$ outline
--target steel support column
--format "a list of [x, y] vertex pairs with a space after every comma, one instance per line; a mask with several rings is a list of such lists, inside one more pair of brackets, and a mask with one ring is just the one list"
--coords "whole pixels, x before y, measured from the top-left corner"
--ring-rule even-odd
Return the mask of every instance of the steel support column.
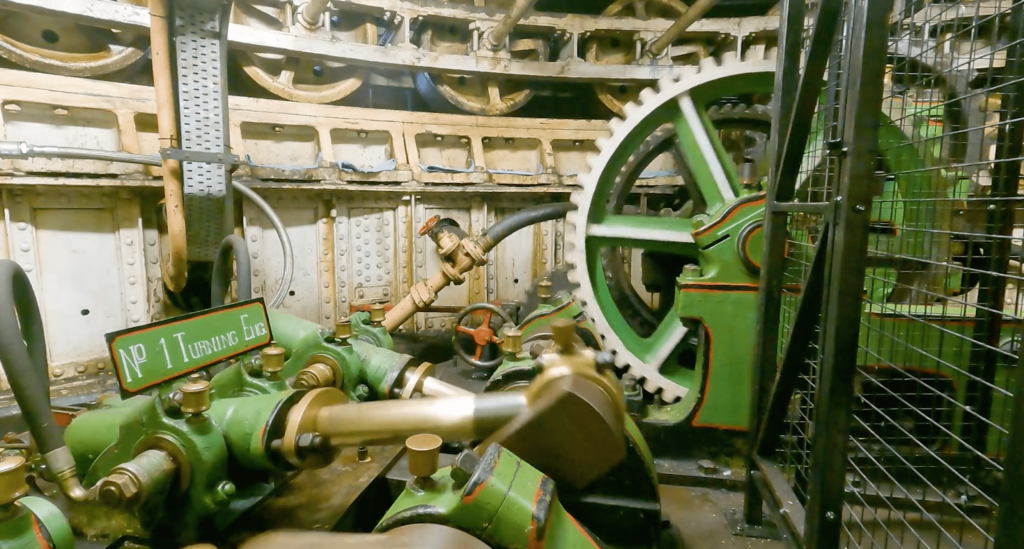
[[857, 0], [850, 4], [849, 19], [851, 31], [844, 52], [844, 70], [846, 81], [842, 150], [845, 154], [834, 200], [835, 209], [830, 240], [827, 283], [822, 313], [821, 360], [816, 392], [810, 475], [807, 492], [807, 515], [805, 546], [812, 549], [835, 549], [839, 546], [844, 498], [846, 463], [861, 320], [863, 286], [865, 278], [871, 204], [875, 190], [878, 138], [884, 75], [887, 58], [888, 21], [892, 0]]

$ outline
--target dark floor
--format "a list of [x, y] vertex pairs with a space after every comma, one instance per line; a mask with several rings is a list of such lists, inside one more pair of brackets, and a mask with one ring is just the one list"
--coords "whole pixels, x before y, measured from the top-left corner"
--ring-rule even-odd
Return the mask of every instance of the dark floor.
[[733, 536], [725, 515], [732, 509], [742, 510], [743, 494], [721, 490], [670, 486], [662, 486], [661, 491], [663, 515], [669, 519], [676, 538], [680, 540], [679, 549], [784, 549], [785, 545], [779, 541]]

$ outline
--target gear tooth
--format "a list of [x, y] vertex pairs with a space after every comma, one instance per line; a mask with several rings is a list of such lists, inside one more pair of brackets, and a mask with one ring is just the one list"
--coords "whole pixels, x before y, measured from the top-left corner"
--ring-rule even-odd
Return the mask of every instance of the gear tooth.
[[643, 386], [644, 390], [648, 392], [653, 393], [657, 392], [662, 387], [652, 378], [644, 378], [643, 381]]
[[626, 117], [634, 115], [639, 111], [639, 105], [636, 103], [631, 101], [623, 106], [623, 111]]
[[700, 61], [700, 70], [702, 71], [713, 70], [719, 66], [718, 62], [713, 55], [705, 58]]
[[766, 49], [764, 53], [764, 60], [776, 60], [778, 55], [778, 47], [772, 47]]
[[640, 104], [644, 104], [648, 102], [652, 101], [657, 97], [657, 92], [652, 88], [649, 87], [642, 90], [639, 95], [639, 100]]
[[609, 120], [608, 124], [609, 130], [613, 133], [617, 131], [623, 124], [623, 120], [618, 117], [614, 117]]
[[[578, 218], [578, 212], [575, 211], [571, 211], [566, 214], [565, 223], [570, 224], [574, 226], [577, 222]], [[573, 201], [573, 203], [578, 205], [578, 201]], [[569, 199], [572, 201], [572, 198]]]
[[[666, 77], [659, 80], [655, 85], [653, 89], [658, 93], [663, 93], [670, 88], [676, 84], [679, 80], [679, 73], [676, 73], [672, 76]], [[642, 92], [641, 95], [642, 98]]]
[[743, 61], [749, 61], [747, 62], [757, 61], [765, 59], [765, 44], [753, 44], [744, 52]]
[[733, 63], [739, 61], [739, 57], [736, 51], [728, 51], [723, 54], [720, 65], [724, 65], [729, 63]]
[[576, 268], [568, 270], [567, 277], [570, 282], [574, 284], [579, 284], [581, 277]]

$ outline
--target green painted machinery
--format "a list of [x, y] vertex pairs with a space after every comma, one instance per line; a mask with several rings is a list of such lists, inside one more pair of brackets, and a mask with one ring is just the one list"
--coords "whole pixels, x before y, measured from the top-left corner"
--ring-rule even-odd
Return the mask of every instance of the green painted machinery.
[[72, 531], [65, 517], [53, 503], [40, 497], [28, 496], [29, 488], [25, 481], [24, 472], [25, 459], [20, 455], [10, 454], [0, 459], [0, 549], [74, 549], [75, 543]]
[[[763, 233], [763, 150], [749, 144], [752, 135], [767, 135], [769, 126], [751, 105], [772, 92], [775, 64], [770, 51], [754, 46], [740, 59], [727, 53], [720, 62], [707, 61], [695, 73], [662, 81], [626, 109], [626, 119], [612, 121], [612, 137], [599, 143], [600, 152], [572, 199], [579, 209], [567, 218], [576, 231], [567, 239], [572, 281], [581, 285], [576, 292], [587, 315], [593, 320], [604, 347], [615, 353], [617, 367], [636, 377], [649, 396], [640, 425], [658, 456], [687, 455], [691, 449], [679, 446], [679, 428], [691, 430], [691, 440], [729, 440], [729, 431], [746, 431], [749, 421], [756, 308]], [[958, 296], [971, 290], [970, 267], [962, 262], [972, 244], [902, 227], [954, 226], [957, 198], [967, 191], [963, 181], [925, 169], [937, 151], [916, 148], [903, 131], [935, 132], [935, 107], [922, 106], [921, 127], [901, 128], [887, 121], [880, 128], [882, 168], [902, 175], [884, 180], [872, 211], [871, 255], [876, 258], [864, 286], [872, 301], [882, 304], [863, 310], [861, 368], [898, 395], [882, 363], [913, 363], [871, 333], [894, 333], [893, 328], [871, 329], [885, 323], [898, 323], [902, 341], [916, 341], [918, 369], [935, 391], [934, 398], [953, 398], [963, 403], [969, 383], [969, 337], [975, 309]], [[650, 162], [662, 154], [675, 154], [685, 185], [639, 213], [630, 193]], [[935, 415], [910, 428], [929, 433], [935, 448], [955, 444], [964, 418], [947, 416], [933, 403], [919, 402], [917, 408], [936, 409]], [[921, 269], [913, 281], [901, 280], [901, 286], [920, 289], [912, 296], [895, 294], [897, 269], [883, 261], [888, 249], [919, 260], [923, 264], [949, 265], [948, 274]], [[818, 120], [804, 163], [809, 178], [797, 185], [798, 192], [810, 193], [821, 161], [813, 151], [823, 150], [823, 120]], [[644, 280], [661, 292], [653, 298], [642, 294], [622, 266], [635, 250], [643, 250]], [[803, 244], [787, 250], [792, 264], [805, 261], [817, 235], [801, 231], [799, 218], [792, 223], [790, 241]], [[939, 323], [963, 346], [940, 345], [943, 331], [925, 328]], [[998, 365], [997, 380], [1014, 375], [1010, 364]], [[1005, 328], [1002, 346], [1020, 346]], [[800, 281], [800, 273], [789, 272], [787, 291]], [[938, 209], [926, 201], [937, 196], [948, 197]], [[885, 388], [864, 398], [886, 398]]]

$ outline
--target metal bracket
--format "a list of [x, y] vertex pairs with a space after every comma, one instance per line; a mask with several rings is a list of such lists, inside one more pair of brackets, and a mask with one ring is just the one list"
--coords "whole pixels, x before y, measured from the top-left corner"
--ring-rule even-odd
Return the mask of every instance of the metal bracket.
[[199, 151], [193, 151], [171, 148], [161, 148], [159, 152], [162, 158], [183, 161], [199, 162], [210, 164], [222, 164], [229, 167], [234, 167], [240, 165], [240, 158], [236, 155], [229, 153], [218, 153]]
[[742, 509], [732, 508], [725, 512], [725, 518], [733, 535], [751, 538], [777, 540], [782, 540], [783, 538], [777, 527], [769, 520], [764, 520], [761, 525], [757, 525], [749, 524], [744, 521]]

